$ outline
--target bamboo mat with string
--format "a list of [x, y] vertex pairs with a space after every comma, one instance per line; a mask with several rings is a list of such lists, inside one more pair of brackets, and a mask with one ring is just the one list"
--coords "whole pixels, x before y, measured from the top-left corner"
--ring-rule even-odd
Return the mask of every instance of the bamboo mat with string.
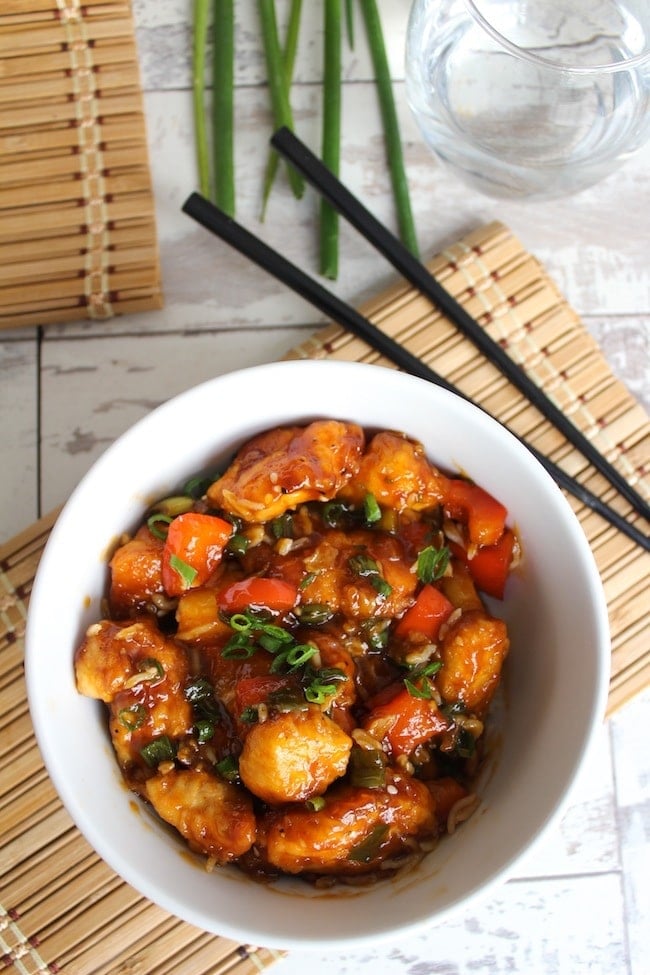
[[[23, 681], [23, 636], [29, 595], [37, 564], [55, 517], [52, 513], [0, 548], [0, 751], [3, 773], [0, 783], [0, 863], [0, 964], [12, 975], [34, 975], [47, 972], [74, 975], [227, 975], [247, 975], [269, 967], [280, 953], [239, 944], [195, 930], [142, 898], [96, 856], [73, 825], [51, 786], [33, 737]], [[650, 454], [650, 418], [612, 373], [595, 343], [538, 262], [504, 226], [495, 222], [465, 237], [433, 259], [429, 265], [443, 285], [528, 370], [646, 497], [650, 492], [647, 465]], [[457, 331], [411, 287], [401, 283], [367, 304], [362, 311], [437, 370], [627, 516], [630, 508], [583, 459]], [[604, 584], [613, 639], [609, 714], [650, 683], [650, 651], [648, 647], [650, 556], [570, 496], [593, 550]], [[287, 358], [326, 358], [386, 363], [364, 343], [332, 324], [287, 353]]]
[[131, 0], [2, 0], [0, 7], [0, 328], [104, 318], [162, 307], [158, 246]]

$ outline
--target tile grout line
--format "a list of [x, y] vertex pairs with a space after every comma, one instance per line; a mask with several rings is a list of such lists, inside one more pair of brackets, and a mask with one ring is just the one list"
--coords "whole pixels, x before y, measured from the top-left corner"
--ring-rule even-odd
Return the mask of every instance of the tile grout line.
[[622, 818], [619, 800], [618, 773], [616, 761], [616, 751], [613, 740], [613, 726], [611, 720], [607, 724], [607, 740], [609, 749], [610, 765], [612, 771], [616, 843], [619, 865], [619, 880], [621, 901], [623, 910], [622, 924], [624, 941], [624, 948], [628, 975], [633, 975], [632, 968], [632, 959], [630, 947], [628, 916], [628, 898], [625, 881], [625, 871], [624, 854], [622, 842]]

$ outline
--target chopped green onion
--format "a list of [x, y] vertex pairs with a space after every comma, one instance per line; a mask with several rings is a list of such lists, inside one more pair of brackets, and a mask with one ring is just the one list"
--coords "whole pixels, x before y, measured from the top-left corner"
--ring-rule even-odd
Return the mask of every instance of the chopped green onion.
[[384, 650], [388, 643], [390, 627], [390, 620], [378, 618], [379, 619], [371, 619], [363, 621], [361, 625], [369, 645], [374, 650]]
[[314, 670], [309, 665], [306, 669], [304, 678], [305, 682], [304, 691], [305, 698], [308, 702], [323, 705], [336, 691], [336, 684], [340, 681], [345, 679], [346, 675], [339, 668], [323, 668], [319, 670]]
[[387, 156], [392, 181], [393, 193], [396, 205], [400, 236], [406, 247], [417, 257], [419, 252], [411, 207], [402, 149], [401, 139], [390, 74], [378, 8], [375, 0], [361, 0], [361, 8], [365, 23], [374, 69], [383, 122]]
[[381, 846], [389, 831], [389, 825], [382, 823], [376, 825], [364, 840], [352, 847], [348, 855], [348, 859], [354, 862], [367, 863], [371, 861], [378, 853]]
[[320, 811], [324, 808], [326, 804], [326, 800], [321, 796], [316, 796], [309, 799], [305, 800], [305, 806], [311, 811]]
[[197, 720], [194, 726], [194, 731], [197, 737], [199, 744], [204, 744], [211, 740], [215, 732], [215, 727], [213, 722], [207, 718]]
[[[285, 84], [288, 92], [292, 84], [300, 21], [302, 0], [292, 0], [288, 23], [284, 49], [282, 56], [285, 76]], [[260, 219], [264, 222], [268, 201], [279, 164], [280, 158], [276, 150], [272, 149], [269, 154], [265, 171], [263, 190], [262, 212]]]
[[231, 554], [237, 556], [241, 556], [245, 554], [250, 545], [250, 541], [246, 536], [239, 534], [234, 534], [227, 543], [226, 550]]
[[258, 721], [258, 711], [256, 707], [252, 706], [248, 706], [241, 712], [240, 717], [240, 721], [243, 723], [251, 724]]
[[476, 741], [473, 735], [465, 728], [460, 728], [455, 743], [455, 751], [460, 757], [469, 758], [473, 756], [476, 746]]
[[171, 568], [179, 575], [183, 582], [185, 588], [190, 589], [198, 573], [196, 570], [175, 554], [171, 554], [169, 563]]
[[[280, 49], [274, 0], [257, 0], [260, 14], [272, 110], [276, 129], [286, 127], [293, 131], [294, 127], [293, 117], [288, 95], [285, 72]], [[287, 171], [289, 182], [295, 196], [300, 199], [304, 192], [304, 180], [292, 166], [288, 164]]]
[[143, 673], [151, 671], [155, 671], [158, 678], [162, 678], [165, 672], [163, 666], [157, 659], [149, 657], [141, 659], [138, 663], [138, 672]]
[[209, 16], [209, 0], [194, 0], [193, 15], [192, 81], [193, 109], [199, 188], [203, 196], [210, 196], [210, 167], [207, 132], [205, 116], [205, 81], [206, 51]]
[[203, 678], [197, 678], [185, 687], [185, 697], [187, 701], [194, 704], [212, 699], [213, 695], [213, 687], [207, 679]]
[[430, 700], [433, 698], [433, 691], [429, 678], [439, 671], [442, 666], [442, 661], [432, 661], [426, 664], [413, 667], [408, 678], [404, 678], [404, 685], [411, 696], [419, 699]]
[[224, 659], [228, 659], [243, 660], [248, 659], [255, 654], [255, 646], [246, 634], [236, 634], [228, 640], [228, 641], [222, 649], [221, 654]]
[[377, 749], [372, 750], [354, 746], [351, 751], [348, 767], [350, 782], [354, 787], [374, 789], [382, 788], [386, 782], [384, 753]]
[[372, 493], [367, 493], [364, 499], [364, 516], [367, 524], [372, 524], [380, 520], [382, 516], [381, 509], [375, 497]]
[[277, 517], [271, 521], [270, 526], [271, 532], [274, 538], [278, 539], [283, 538], [294, 538], [294, 532], [293, 519], [291, 513], [286, 513]]
[[234, 146], [234, 0], [214, 0], [213, 25], [213, 60], [212, 125], [213, 146], [215, 202], [227, 215], [233, 217], [235, 213]]
[[222, 476], [218, 471], [211, 474], [199, 474], [190, 479], [185, 485], [182, 492], [195, 500], [202, 497], [210, 486]]
[[[341, 106], [341, 0], [324, 0], [324, 63], [321, 156], [324, 164], [333, 174], [338, 176], [340, 165]], [[335, 280], [338, 275], [338, 228], [339, 216], [335, 208], [323, 197], [320, 202], [320, 273], [330, 279]]]
[[301, 623], [308, 626], [316, 626], [321, 625], [331, 620], [334, 615], [333, 610], [328, 606], [324, 604], [313, 603], [311, 604], [305, 604], [299, 607], [297, 611], [297, 615]]
[[[165, 541], [167, 536], [167, 528], [173, 519], [169, 516], [161, 513], [153, 513], [147, 520], [147, 526], [152, 535], [159, 540]], [[166, 526], [165, 530], [161, 529], [158, 525], [164, 525]]]
[[317, 574], [314, 572], [310, 572], [303, 577], [299, 584], [299, 588], [301, 591], [305, 589], [317, 578]]
[[141, 756], [145, 762], [149, 767], [154, 768], [163, 762], [168, 761], [173, 761], [175, 756], [175, 748], [168, 736], [164, 735], [155, 739], [143, 747], [140, 751]]
[[430, 545], [425, 548], [419, 553], [416, 567], [418, 579], [425, 584], [430, 583], [439, 579], [445, 574], [450, 558], [450, 550], [446, 545], [438, 549]]
[[377, 562], [369, 556], [362, 554], [350, 557], [348, 563], [353, 572], [362, 578], [366, 578], [378, 594], [384, 596], [390, 595], [392, 591], [392, 587], [382, 576]]
[[237, 782], [239, 779], [239, 770], [237, 762], [233, 756], [227, 756], [216, 764], [216, 769], [223, 778], [230, 782]]
[[134, 703], [119, 710], [118, 715], [118, 719], [120, 724], [129, 731], [134, 731], [140, 729], [146, 720], [147, 714], [146, 708], [142, 704]]
[[432, 688], [426, 679], [422, 680], [417, 684], [413, 681], [407, 678], [404, 679], [404, 684], [410, 696], [423, 700], [431, 700], [433, 696]]

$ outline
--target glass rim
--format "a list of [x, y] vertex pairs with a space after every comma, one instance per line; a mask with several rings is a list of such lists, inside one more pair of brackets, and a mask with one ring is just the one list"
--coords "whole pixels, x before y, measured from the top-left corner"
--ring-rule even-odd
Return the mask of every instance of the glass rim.
[[476, 0], [464, 0], [471, 15], [483, 30], [501, 46], [515, 56], [541, 66], [576, 75], [591, 74], [595, 72], [612, 73], [637, 67], [650, 59], [650, 47], [646, 47], [645, 51], [624, 60], [613, 62], [607, 62], [591, 65], [567, 65], [560, 61], [542, 57], [531, 50], [520, 46], [511, 41], [494, 27], [484, 16], [476, 5]]

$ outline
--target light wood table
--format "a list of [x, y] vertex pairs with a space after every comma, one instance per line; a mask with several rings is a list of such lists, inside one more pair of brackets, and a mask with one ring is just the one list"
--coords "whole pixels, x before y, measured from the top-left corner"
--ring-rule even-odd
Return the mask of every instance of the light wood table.
[[[277, 359], [324, 323], [311, 308], [183, 217], [179, 206], [196, 185], [189, 80], [190, 29], [187, 0], [134, 0], [161, 250], [165, 309], [101, 323], [22, 329], [0, 334], [0, 541], [8, 538], [63, 501], [82, 475], [113, 439], [154, 406], [197, 382], [238, 367]], [[491, 973], [643, 975], [648, 972], [648, 919], [650, 915], [648, 812], [650, 693], [640, 694], [602, 727], [593, 752], [556, 832], [545, 840], [513, 878], [480, 907], [419, 938], [344, 957], [295, 953], [273, 966], [278, 975], [337, 973], [400, 975]], [[422, 255], [429, 256], [473, 228], [496, 219], [505, 222], [545, 266], [601, 346], [613, 370], [646, 406], [650, 406], [650, 277], [648, 217], [650, 210], [650, 146], [606, 182], [571, 199], [545, 204], [503, 203], [474, 194], [441, 169], [423, 146], [403, 100], [402, 55], [408, 4], [401, 0], [383, 0], [381, 8], [394, 76]], [[237, 43], [237, 218], [312, 274], [317, 269], [316, 198], [310, 192], [298, 203], [279, 179], [264, 224], [259, 222], [261, 184], [271, 124], [255, 4], [238, 4]], [[395, 226], [376, 95], [361, 23], [353, 52], [346, 51], [341, 177], [381, 219]], [[319, 147], [321, 54], [320, 4], [305, 4], [293, 100], [298, 133], [310, 146]], [[351, 229], [341, 226], [341, 272], [333, 290], [356, 304], [395, 280], [394, 273]]]

